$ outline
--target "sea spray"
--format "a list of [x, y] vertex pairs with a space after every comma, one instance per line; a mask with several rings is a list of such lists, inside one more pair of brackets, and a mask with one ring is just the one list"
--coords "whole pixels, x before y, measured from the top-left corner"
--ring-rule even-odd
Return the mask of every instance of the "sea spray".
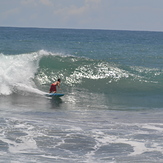
[[0, 94], [4, 95], [8, 95], [14, 92], [21, 90], [25, 92], [25, 91], [29, 91], [30, 89], [35, 88], [35, 84], [33, 81], [39, 65], [39, 61], [44, 52], [42, 51], [38, 51], [40, 52], [36, 52], [29, 54], [11, 55], [7, 55], [1, 54], [0, 57], [0, 81]]

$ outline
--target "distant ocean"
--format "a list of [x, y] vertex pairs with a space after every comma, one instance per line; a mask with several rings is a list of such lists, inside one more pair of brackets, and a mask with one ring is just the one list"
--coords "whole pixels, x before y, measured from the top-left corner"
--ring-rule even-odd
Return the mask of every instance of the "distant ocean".
[[[52, 162], [61, 163], [136, 163], [162, 163], [163, 161], [163, 32], [132, 31], [61, 29], [29, 28], [0, 27], [0, 133], [0, 162], [11, 163], [26, 163], [33, 162], [48, 163]], [[46, 97], [45, 94], [48, 93], [51, 83], [59, 78], [61, 79], [61, 87], [57, 92], [66, 94], [63, 97], [55, 99]]]

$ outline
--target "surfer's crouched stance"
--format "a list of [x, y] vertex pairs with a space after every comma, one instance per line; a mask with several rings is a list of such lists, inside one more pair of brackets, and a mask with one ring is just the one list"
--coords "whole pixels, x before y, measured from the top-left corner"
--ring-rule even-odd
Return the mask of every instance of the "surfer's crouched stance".
[[60, 87], [61, 80], [59, 78], [56, 82], [52, 83], [50, 88], [49, 93], [56, 93], [57, 89], [56, 90], [57, 85], [59, 89]]

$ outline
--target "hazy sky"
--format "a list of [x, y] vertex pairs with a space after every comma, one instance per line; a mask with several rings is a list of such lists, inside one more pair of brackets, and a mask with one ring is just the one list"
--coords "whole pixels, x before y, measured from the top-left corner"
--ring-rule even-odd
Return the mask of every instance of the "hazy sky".
[[163, 0], [0, 0], [0, 26], [25, 27], [36, 27], [59, 28], [98, 29], [124, 30], [136, 30], [159, 31], [163, 31]]

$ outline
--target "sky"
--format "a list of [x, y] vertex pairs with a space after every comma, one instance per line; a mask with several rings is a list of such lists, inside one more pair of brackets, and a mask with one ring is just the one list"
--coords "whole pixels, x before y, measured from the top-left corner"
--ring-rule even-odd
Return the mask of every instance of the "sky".
[[123, 30], [156, 31], [163, 31], [163, 0], [0, 0], [0, 26], [15, 27], [28, 27], [51, 28], [62, 28], [85, 29], [96, 29], [119, 30]]

